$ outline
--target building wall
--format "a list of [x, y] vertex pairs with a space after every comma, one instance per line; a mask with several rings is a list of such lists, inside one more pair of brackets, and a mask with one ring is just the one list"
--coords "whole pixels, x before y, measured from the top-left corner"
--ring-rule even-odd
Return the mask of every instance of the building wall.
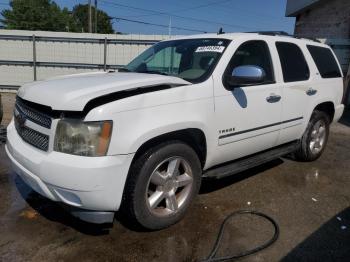
[[322, 0], [287, 0], [286, 15], [287, 16], [295, 16], [295, 14], [296, 14], [316, 3]]
[[346, 38], [350, 38], [350, 0], [328, 0], [326, 1], [321, 1], [317, 4], [313, 5], [308, 9], [303, 10], [300, 14], [296, 15], [295, 35], [302, 37], [326, 38], [339, 39]]

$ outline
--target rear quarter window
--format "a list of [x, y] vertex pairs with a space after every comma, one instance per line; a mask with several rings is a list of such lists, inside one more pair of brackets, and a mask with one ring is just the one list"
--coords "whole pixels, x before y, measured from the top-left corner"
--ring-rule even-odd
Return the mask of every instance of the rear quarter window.
[[336, 78], [341, 77], [341, 73], [339, 67], [333, 54], [330, 49], [322, 47], [310, 45], [306, 45], [313, 59], [322, 78]]
[[310, 73], [309, 69], [302, 51], [298, 45], [292, 43], [286, 42], [276, 42], [276, 46], [279, 56], [283, 74], [284, 82], [289, 82], [304, 81], [309, 79]]

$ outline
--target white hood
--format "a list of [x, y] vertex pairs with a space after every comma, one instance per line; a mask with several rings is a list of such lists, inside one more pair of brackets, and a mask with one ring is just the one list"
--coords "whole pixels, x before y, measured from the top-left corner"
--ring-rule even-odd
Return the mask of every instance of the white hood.
[[154, 74], [132, 73], [119, 73], [115, 72], [111, 73], [101, 72], [94, 72], [96, 73], [79, 74], [59, 77], [44, 81], [33, 82], [33, 83], [23, 85], [18, 92], [18, 96], [26, 100], [51, 107], [54, 110], [77, 111], [82, 111], [84, 107], [91, 99], [108, 94], [120, 91], [166, 84], [173, 85], [186, 85], [190, 83], [180, 78]]

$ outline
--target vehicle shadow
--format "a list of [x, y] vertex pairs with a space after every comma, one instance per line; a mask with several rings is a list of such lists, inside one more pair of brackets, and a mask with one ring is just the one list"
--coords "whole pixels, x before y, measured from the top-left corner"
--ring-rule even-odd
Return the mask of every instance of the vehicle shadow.
[[281, 261], [283, 262], [306, 261], [321, 261], [325, 262], [330, 261], [349, 261], [350, 255], [350, 206], [336, 215], [308, 237], [287, 254]]
[[241, 107], [242, 108], [247, 108], [248, 103], [246, 94], [245, 93], [243, 89], [241, 88], [236, 88], [231, 92], [234, 97], [238, 103]]
[[279, 158], [247, 170], [237, 174], [223, 178], [219, 179], [213, 179], [211, 178], [203, 179], [200, 191], [200, 194], [207, 194], [220, 189], [224, 188], [248, 178], [256, 175], [267, 170], [278, 166], [284, 163], [284, 161], [280, 158]]
[[345, 109], [343, 114], [340, 120], [339, 119], [339, 123], [340, 123], [349, 127], [350, 127], [350, 106]]
[[[81, 233], [93, 236], [97, 236], [109, 234], [110, 229], [112, 228], [113, 224], [108, 224], [98, 225], [85, 222], [73, 216], [60, 204], [44, 197], [34, 191], [22, 180], [20, 176], [16, 175], [15, 178], [15, 184], [19, 193], [26, 202], [32, 208], [42, 216], [50, 221], [57, 222], [74, 229]], [[206, 194], [229, 186], [242, 180], [243, 180], [277, 166], [283, 163], [283, 159], [277, 159], [232, 176], [220, 179], [204, 179], [201, 186], [200, 194]], [[125, 220], [120, 214], [119, 212], [116, 212], [115, 219], [128, 229], [139, 232], [148, 232], [148, 230], [143, 229], [129, 221]]]
[[42, 196], [31, 189], [20, 177], [21, 176], [16, 175], [15, 180], [15, 184], [18, 190], [22, 197], [27, 203], [27, 204], [42, 216], [51, 221], [57, 222], [63, 224], [76, 230], [84, 234], [95, 236], [104, 235], [109, 233], [109, 229], [111, 228], [111, 224], [105, 224], [99, 225], [85, 222], [78, 219], [74, 217], [61, 205]]

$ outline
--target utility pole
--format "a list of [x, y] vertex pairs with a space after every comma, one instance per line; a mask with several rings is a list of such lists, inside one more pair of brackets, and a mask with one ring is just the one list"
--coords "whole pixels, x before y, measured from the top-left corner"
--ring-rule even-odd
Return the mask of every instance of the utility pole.
[[97, 0], [95, 0], [95, 28], [94, 32], [97, 33], [98, 33], [97, 29], [97, 25], [98, 21], [97, 23], [98, 11], [98, 5]]
[[169, 17], [169, 25], [168, 30], [169, 38], [171, 38], [171, 28], [172, 30], [171, 26], [172, 28], [171, 21], [171, 17]]
[[89, 0], [88, 3], [88, 29], [89, 33], [92, 33], [92, 15], [91, 4], [91, 0]]

